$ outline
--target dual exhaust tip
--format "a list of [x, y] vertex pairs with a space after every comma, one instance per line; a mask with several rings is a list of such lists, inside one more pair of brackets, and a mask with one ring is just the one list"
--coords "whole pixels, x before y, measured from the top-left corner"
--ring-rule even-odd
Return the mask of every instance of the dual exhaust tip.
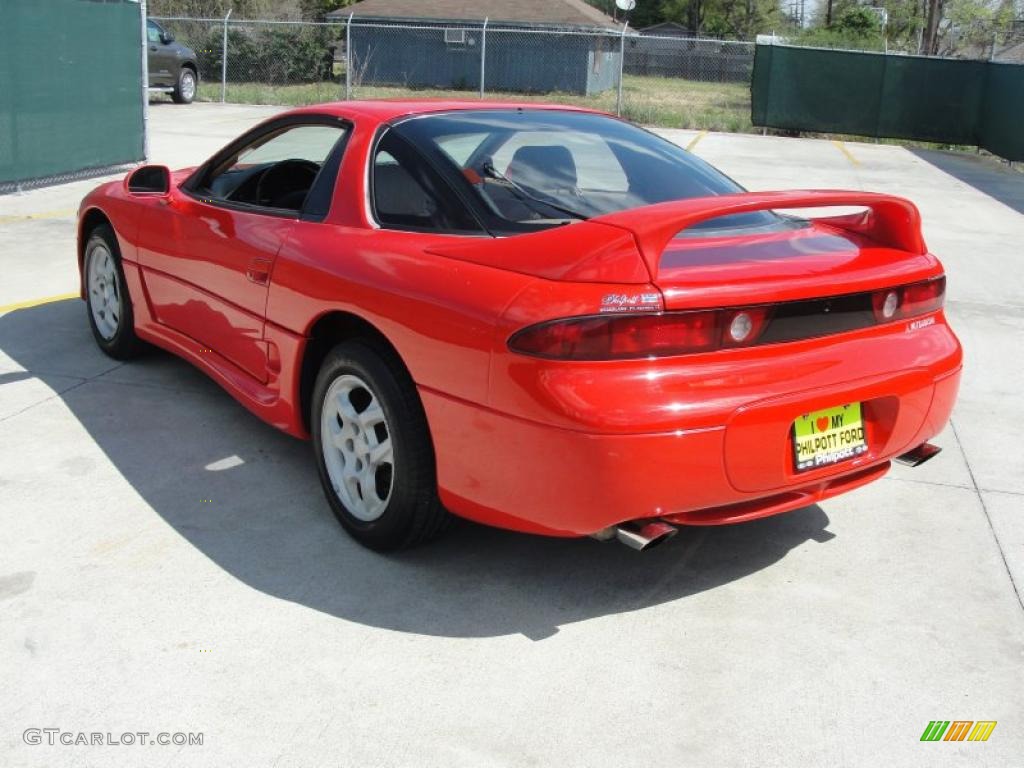
[[678, 532], [678, 528], [662, 521], [656, 520], [634, 521], [607, 528], [592, 535], [592, 537], [602, 541], [609, 541], [614, 539], [637, 551], [646, 551], [670, 539]]
[[[614, 539], [637, 551], [646, 551], [667, 541], [677, 534], [679, 529], [675, 526], [659, 520], [631, 521], [603, 530], [593, 535], [594, 538], [604, 541]], [[923, 443], [912, 450], [895, 458], [896, 462], [909, 466], [916, 467], [928, 461], [941, 451], [940, 447], [927, 443]]]
[[898, 463], [912, 467], [916, 467], [928, 461], [939, 453], [942, 449], [937, 446], [927, 443], [923, 443], [905, 454], [897, 456], [894, 460]]

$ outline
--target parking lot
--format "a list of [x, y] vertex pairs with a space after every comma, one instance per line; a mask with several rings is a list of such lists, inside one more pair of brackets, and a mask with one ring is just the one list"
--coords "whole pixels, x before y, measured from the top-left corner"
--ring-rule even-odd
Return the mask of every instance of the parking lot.
[[[921, 207], [928, 246], [948, 268], [947, 312], [965, 347], [965, 373], [952, 425], [935, 441], [944, 452], [921, 468], [895, 467], [884, 480], [817, 506], [738, 526], [687, 530], [648, 554], [592, 540], [546, 540], [460, 523], [433, 545], [391, 557], [361, 549], [339, 528], [322, 496], [308, 446], [267, 427], [191, 366], [157, 350], [127, 365], [103, 357], [90, 335], [75, 268], [75, 209], [96, 179], [0, 198], [0, 525], [5, 534], [0, 571], [1, 765], [318, 766], [861, 766], [1020, 766], [1024, 755], [1024, 455], [1016, 434], [1024, 416], [1024, 175], [989, 158], [876, 144], [663, 130], [750, 189], [845, 188], [903, 194]], [[276, 107], [159, 104], [150, 109], [152, 162], [193, 166]], [[25, 744], [24, 730], [50, 727], [73, 732], [202, 732], [203, 745], [73, 747]], [[998, 721], [988, 742], [920, 742], [930, 720]]]

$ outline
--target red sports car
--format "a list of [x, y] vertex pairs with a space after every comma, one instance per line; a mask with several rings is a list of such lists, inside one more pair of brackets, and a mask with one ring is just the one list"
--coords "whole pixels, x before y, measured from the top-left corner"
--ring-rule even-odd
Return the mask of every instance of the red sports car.
[[[89, 194], [80, 208], [78, 256], [89, 321], [100, 349], [118, 359], [131, 357], [145, 341], [180, 355], [210, 375], [253, 413], [298, 438], [310, 438], [328, 503], [358, 542], [385, 551], [424, 542], [443, 528], [449, 512], [481, 523], [541, 534], [619, 539], [639, 549], [665, 539], [680, 525], [735, 523], [805, 506], [880, 478], [895, 458], [917, 464], [939, 450], [927, 443], [946, 424], [957, 393], [963, 353], [942, 311], [945, 285], [942, 265], [926, 250], [915, 205], [896, 196], [844, 191], [746, 192], [714, 168], [664, 139], [614, 117], [572, 107], [476, 102], [349, 102], [298, 109], [272, 118], [243, 135], [198, 168], [177, 171], [148, 165]], [[853, 206], [858, 212], [808, 220], [778, 211]]]

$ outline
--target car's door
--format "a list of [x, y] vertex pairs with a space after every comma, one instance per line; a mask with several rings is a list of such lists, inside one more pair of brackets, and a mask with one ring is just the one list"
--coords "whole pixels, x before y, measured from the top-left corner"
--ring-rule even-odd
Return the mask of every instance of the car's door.
[[260, 381], [267, 381], [267, 351], [263, 338], [267, 291], [276, 255], [288, 233], [302, 219], [314, 222], [326, 215], [348, 129], [344, 122], [328, 116], [301, 116], [265, 124], [223, 151], [179, 189], [173, 189], [168, 204], [151, 206], [140, 228], [138, 253], [150, 306], [157, 321], [198, 341]]
[[152, 20], [147, 20], [147, 48], [149, 79], [150, 87], [160, 87], [175, 86], [177, 73], [177, 59], [173, 46], [163, 42], [164, 30]]

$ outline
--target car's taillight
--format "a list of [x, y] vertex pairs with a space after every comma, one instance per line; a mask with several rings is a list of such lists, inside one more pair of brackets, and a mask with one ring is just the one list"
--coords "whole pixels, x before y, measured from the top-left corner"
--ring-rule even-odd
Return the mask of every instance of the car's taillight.
[[945, 288], [945, 276], [931, 280], [912, 284], [904, 287], [902, 305], [903, 317], [912, 317], [931, 312], [941, 308], [944, 304]]
[[526, 327], [512, 335], [507, 344], [512, 352], [558, 360], [599, 361], [661, 357], [802, 340], [852, 331], [914, 317], [941, 309], [944, 301], [945, 277], [941, 277], [882, 290], [756, 306], [687, 311], [643, 312], [582, 316], [553, 320]]
[[945, 276], [940, 277], [903, 286], [877, 291], [872, 294], [872, 305], [875, 317], [878, 322], [888, 322], [917, 316], [937, 310], [943, 306], [945, 290]]
[[767, 307], [753, 308], [593, 316], [551, 321], [523, 329], [511, 337], [508, 345], [512, 351], [539, 357], [568, 360], [608, 360], [666, 356], [711, 351], [725, 347], [747, 346], [755, 342], [762, 332], [769, 314]]

